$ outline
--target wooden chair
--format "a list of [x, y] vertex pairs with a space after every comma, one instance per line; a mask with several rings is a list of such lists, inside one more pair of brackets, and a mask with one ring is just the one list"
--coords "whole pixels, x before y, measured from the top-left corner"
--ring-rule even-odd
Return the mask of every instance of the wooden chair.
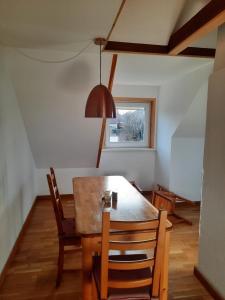
[[60, 214], [62, 219], [65, 219], [64, 216], [63, 208], [61, 198], [58, 187], [56, 178], [54, 169], [51, 166], [50, 169], [51, 179], [55, 195], [58, 200], [59, 200], [58, 203]]
[[[47, 179], [54, 211], [57, 225], [58, 233], [59, 245], [58, 268], [56, 282], [56, 286], [57, 288], [60, 284], [62, 278], [64, 259], [64, 253], [68, 251], [63, 247], [68, 246], [77, 246], [78, 248], [74, 250], [76, 250], [80, 249], [81, 245], [81, 239], [79, 235], [76, 235], [75, 224], [75, 219], [73, 218], [66, 218], [64, 217], [63, 208], [62, 204], [60, 200], [60, 196], [56, 185], [54, 185], [52, 178], [48, 173], [47, 175]], [[68, 252], [71, 251], [70, 249]]]
[[57, 187], [58, 190], [57, 182], [54, 169], [53, 167], [50, 167], [50, 171], [52, 182], [54, 187]]
[[176, 213], [177, 206], [184, 205], [192, 206], [194, 205], [192, 201], [184, 198], [170, 191], [164, 187], [160, 185], [157, 185], [158, 189], [157, 191], [153, 191], [152, 202], [153, 205], [158, 209], [162, 209], [167, 210], [169, 216], [173, 216], [173, 220], [170, 221], [174, 224], [183, 223], [187, 223], [188, 225], [192, 225], [191, 221]]
[[137, 185], [135, 181], [130, 181], [130, 184], [134, 187], [141, 193], [142, 193], [142, 192], [141, 188]]
[[[110, 212], [104, 210], [102, 220], [102, 233], [101, 256], [94, 256], [92, 281], [93, 283], [94, 299], [108, 299], [112, 300], [127, 299], [140, 299], [145, 300], [155, 297], [159, 297], [159, 285], [164, 253], [167, 213], [166, 211], [159, 211], [159, 219], [147, 221], [136, 221], [132, 222], [126, 221], [110, 221]], [[130, 250], [135, 251], [152, 250], [152, 256], [148, 258], [146, 254], [109, 255], [110, 250], [114, 250], [125, 251]]]

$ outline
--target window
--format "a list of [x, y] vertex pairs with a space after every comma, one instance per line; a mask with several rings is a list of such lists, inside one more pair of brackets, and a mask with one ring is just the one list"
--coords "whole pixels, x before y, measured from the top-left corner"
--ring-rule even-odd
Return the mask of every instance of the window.
[[155, 124], [155, 99], [124, 98], [114, 98], [116, 106], [117, 119], [110, 119], [107, 121], [106, 132], [106, 139], [105, 143], [107, 148], [123, 147], [124, 148], [136, 148], [134, 147], [143, 148], [148, 148], [146, 147], [154, 148]]

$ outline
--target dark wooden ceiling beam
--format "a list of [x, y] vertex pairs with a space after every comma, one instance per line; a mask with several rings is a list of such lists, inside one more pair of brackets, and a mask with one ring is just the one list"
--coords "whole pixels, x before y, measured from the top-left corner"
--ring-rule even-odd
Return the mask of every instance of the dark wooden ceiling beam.
[[187, 48], [178, 54], [178, 56], [188, 56], [192, 57], [213, 58], [215, 57], [216, 49], [208, 48], [190, 47]]
[[104, 49], [104, 51], [110, 51], [130, 53], [134, 53], [153, 54], [166, 54], [168, 53], [168, 49], [167, 46], [159, 45], [144, 44], [136, 43], [122, 42], [112, 41], [108, 41]]
[[[112, 41], [108, 41], [106, 45], [105, 46], [104, 51], [107, 51], [117, 53], [127, 53], [155, 55], [168, 55], [169, 51], [169, 50], [168, 46], [164, 45], [158, 45], [146, 44], [134, 43], [120, 42]], [[188, 47], [188, 48], [179, 53], [180, 56], [186, 56], [201, 57], [214, 58], [215, 56], [215, 49], [207, 48]]]
[[168, 45], [169, 49], [169, 55], [177, 55], [189, 46], [194, 42], [202, 37], [208, 33], [214, 30], [219, 26], [225, 22], [225, 0], [212, 0], [205, 6], [194, 16], [177, 31], [171, 35]]

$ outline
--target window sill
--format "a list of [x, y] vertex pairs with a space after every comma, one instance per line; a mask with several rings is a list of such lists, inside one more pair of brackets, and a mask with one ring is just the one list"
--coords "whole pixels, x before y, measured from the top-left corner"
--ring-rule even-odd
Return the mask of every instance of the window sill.
[[134, 151], [132, 152], [143, 151], [154, 151], [155, 153], [156, 149], [154, 148], [149, 148], [145, 147], [141, 148], [138, 147], [134, 148], [136, 147], [131, 148], [121, 147], [117, 147], [113, 148], [103, 148], [102, 151], [105, 152], [130, 152]]

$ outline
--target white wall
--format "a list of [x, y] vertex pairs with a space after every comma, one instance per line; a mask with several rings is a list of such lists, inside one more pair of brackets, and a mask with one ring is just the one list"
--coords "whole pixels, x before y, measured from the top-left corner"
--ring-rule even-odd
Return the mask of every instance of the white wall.
[[[58, 169], [70, 169], [78, 170], [95, 168], [101, 127], [101, 119], [85, 119], [84, 115], [86, 99], [92, 87], [98, 83], [99, 73], [99, 56], [93, 46], [74, 60], [63, 63], [41, 63], [30, 59], [12, 50], [8, 53], [8, 64], [26, 128], [31, 148], [37, 168], [44, 169], [53, 166]], [[169, 185], [169, 178], [171, 137], [180, 121], [183, 117], [193, 98], [197, 88], [205, 74], [205, 64], [209, 63], [209, 59], [179, 58], [158, 58], [159, 62], [155, 62], [156, 58], [135, 56], [127, 60], [123, 55], [118, 60], [118, 64], [115, 77], [115, 84], [112, 92], [114, 96], [141, 97], [156, 97], [159, 102], [159, 106], [158, 147], [159, 154], [157, 167], [158, 171], [155, 173], [155, 154], [148, 152], [142, 153], [137, 152], [128, 153], [126, 157], [124, 152], [103, 153], [100, 167], [103, 173], [111, 168], [112, 172], [122, 172], [129, 177], [135, 176], [140, 186], [144, 189], [151, 189], [155, 181], [165, 185]], [[50, 49], [23, 49], [23, 51], [33, 57], [58, 60], [67, 57], [71, 57], [74, 53], [67, 51], [58, 51]], [[102, 74], [103, 82], [107, 85], [112, 55], [104, 52]], [[161, 77], [166, 80], [175, 74], [180, 77], [162, 85], [159, 99], [159, 86], [151, 86], [149, 82], [155, 75], [158, 79]], [[203, 71], [189, 72], [201, 66]], [[140, 85], [140, 79], [143, 80], [146, 79], [145, 85]], [[159, 180], [154, 180], [154, 173], [158, 175]], [[154, 74], [149, 76], [143, 76], [143, 70], [145, 74]], [[121, 83], [122, 77], [127, 85]], [[132, 85], [127, 83], [132, 81]], [[133, 71], [130, 75], [129, 70]]]
[[204, 139], [204, 138], [172, 138], [171, 159], [170, 185], [170, 188], [172, 191], [188, 199], [195, 201], [201, 201], [202, 178], [203, 166]]
[[[72, 193], [72, 178], [78, 176], [117, 175], [123, 175], [129, 180], [135, 180], [140, 187], [144, 190], [151, 190], [154, 183], [155, 159], [155, 150], [143, 149], [132, 149], [128, 150], [120, 149], [112, 149], [114, 150], [106, 149], [108, 150], [103, 150], [100, 163], [100, 169], [92, 168], [56, 168], [57, 177], [59, 184], [61, 193]], [[158, 97], [159, 86], [139, 86], [119, 85], [115, 85], [112, 92], [114, 97], [141, 97], [145, 98]], [[47, 194], [49, 193], [46, 180], [46, 174], [50, 171], [44, 167], [37, 170], [38, 194]], [[94, 159], [96, 164], [97, 155]]]
[[143, 85], [128, 85], [114, 84], [112, 92], [113, 96], [118, 97], [133, 97], [137, 98], [140, 97], [145, 98], [149, 98], [153, 97], [158, 98], [159, 94], [160, 87], [159, 86]]
[[0, 271], [1, 271], [5, 263], [14, 244], [35, 197], [35, 183], [34, 172], [35, 168], [33, 159], [27, 137], [26, 132], [14, 90], [4, 62], [4, 49], [0, 48], [0, 242]]
[[[155, 152], [154, 150], [126, 151], [118, 151], [103, 151], [102, 157], [101, 164], [99, 169], [93, 168], [56, 169], [57, 180], [59, 184], [59, 188], [61, 193], [72, 193], [72, 177], [87, 176], [114, 175], [120, 175], [124, 176], [129, 180], [135, 180], [143, 190], [150, 190], [154, 182], [154, 172]], [[46, 178], [46, 174], [49, 173], [49, 169], [37, 169], [36, 172], [37, 176], [38, 192], [39, 195], [44, 195], [49, 194]]]
[[203, 166], [204, 141], [205, 133], [206, 114], [207, 104], [207, 100], [208, 84], [204, 83], [199, 89], [195, 97], [183, 119], [177, 128], [172, 138], [171, 149], [170, 178], [170, 189], [176, 193], [188, 199], [195, 201], [201, 201], [202, 180]]
[[172, 138], [177, 128], [183, 119], [195, 97], [203, 83], [207, 82], [211, 69], [211, 63], [174, 80], [170, 81], [162, 85], [160, 89], [158, 110], [157, 145], [157, 150], [155, 176], [156, 183], [158, 183], [166, 187], [170, 188], [170, 178], [171, 156], [171, 148]]
[[206, 114], [207, 108], [208, 86], [208, 81], [205, 81], [199, 88], [191, 104], [179, 125], [178, 126], [173, 136], [174, 137], [183, 137], [202, 138], [205, 136]]
[[[95, 170], [101, 123], [101, 119], [84, 119], [84, 113], [86, 100], [89, 92], [94, 85], [98, 83], [98, 55], [91, 49], [74, 60], [61, 64], [48, 64], [35, 61], [23, 56], [12, 50], [8, 54], [8, 64], [26, 128], [30, 144], [37, 168], [45, 170], [50, 165], [65, 172], [68, 168], [68, 179], [71, 168], [77, 174], [88, 171], [98, 174], [99, 170]], [[124, 173], [128, 178], [134, 178], [143, 189], [151, 189], [155, 182], [161, 183], [162, 185], [169, 186], [169, 175], [171, 155], [171, 139], [187, 110], [204, 78], [207, 78], [208, 67], [203, 64], [209, 64], [208, 60], [196, 60], [188, 58], [171, 58], [169, 64], [173, 72], [163, 69], [163, 62], [161, 66], [160, 73], [164, 75], [164, 79], [169, 78], [168, 73], [174, 73], [176, 69], [180, 77], [162, 85], [159, 97], [159, 86], [143, 85], [135, 85], [134, 75], [126, 77], [134, 80], [133, 85], [119, 85], [117, 74], [115, 77], [117, 84], [114, 85], [112, 92], [114, 96], [127, 97], [156, 97], [159, 102], [159, 119], [157, 133], [158, 144], [157, 149], [157, 167], [155, 173], [155, 160], [156, 152], [142, 152], [138, 150], [126, 153], [121, 151], [103, 152], [100, 167], [100, 172]], [[63, 51], [43, 50], [23, 50], [34, 57], [57, 59], [71, 56], [74, 53]], [[107, 83], [111, 60], [111, 54], [103, 54], [103, 82]], [[67, 181], [67, 176], [62, 176], [63, 192], [70, 192]], [[128, 66], [119, 59], [118, 64], [118, 72], [123, 73]], [[39, 184], [38, 194], [46, 190], [46, 185], [41, 185], [42, 180]], [[139, 65], [139, 61], [134, 60], [133, 68]], [[140, 69], [133, 72], [140, 77]], [[195, 70], [196, 66], [203, 66], [200, 70]], [[150, 68], [149, 73], [155, 73]], [[190, 69], [195, 71], [190, 73]]]
[[[8, 64], [26, 128], [31, 148], [37, 168], [45, 168], [52, 164], [58, 168], [90, 168], [95, 166], [98, 147], [97, 141], [101, 127], [101, 119], [84, 117], [85, 111], [85, 106], [89, 93], [94, 86], [99, 83], [99, 54], [93, 53], [84, 53], [74, 60], [64, 63], [41, 63], [30, 59], [20, 55], [13, 50], [8, 50]], [[102, 76], [104, 83], [107, 82], [111, 61], [111, 54], [105, 54], [103, 61], [104, 66]], [[33, 57], [43, 57], [43, 52], [46, 56], [46, 51], [32, 51]], [[50, 59], [60, 55], [57, 51], [49, 51]], [[75, 53], [67, 52], [62, 52], [60, 57], [71, 57]]]
[[204, 159], [203, 197], [201, 212], [200, 233], [199, 256], [198, 268], [203, 275], [221, 295], [221, 298], [225, 298], [225, 137], [224, 133], [225, 127], [225, 106], [224, 102], [225, 96], [225, 86], [224, 82], [225, 76], [225, 62], [224, 58], [225, 48], [225, 25], [220, 29], [217, 49], [215, 61], [215, 69], [209, 80], [208, 106], [207, 111], [206, 133]]
[[[151, 190], [153, 186], [154, 182], [155, 162], [155, 157], [156, 151], [147, 149], [146, 150], [138, 149], [137, 150], [133, 149], [129, 151], [124, 151], [119, 149], [117, 150], [108, 150], [103, 152], [100, 167], [104, 173], [122, 174], [127, 178], [131, 180], [135, 180], [140, 187], [144, 190]], [[152, 98], [156, 97], [158, 106], [159, 86], [122, 85], [116, 84], [113, 88], [113, 96], [118, 97], [129, 97]]]
[[100, 166], [105, 174], [120, 174], [124, 176], [129, 180], [133, 180], [144, 190], [151, 190], [153, 186], [154, 182], [155, 160], [155, 150], [148, 150], [150, 149], [143, 150], [139, 150], [123, 151], [108, 151], [103, 152], [102, 160]]

